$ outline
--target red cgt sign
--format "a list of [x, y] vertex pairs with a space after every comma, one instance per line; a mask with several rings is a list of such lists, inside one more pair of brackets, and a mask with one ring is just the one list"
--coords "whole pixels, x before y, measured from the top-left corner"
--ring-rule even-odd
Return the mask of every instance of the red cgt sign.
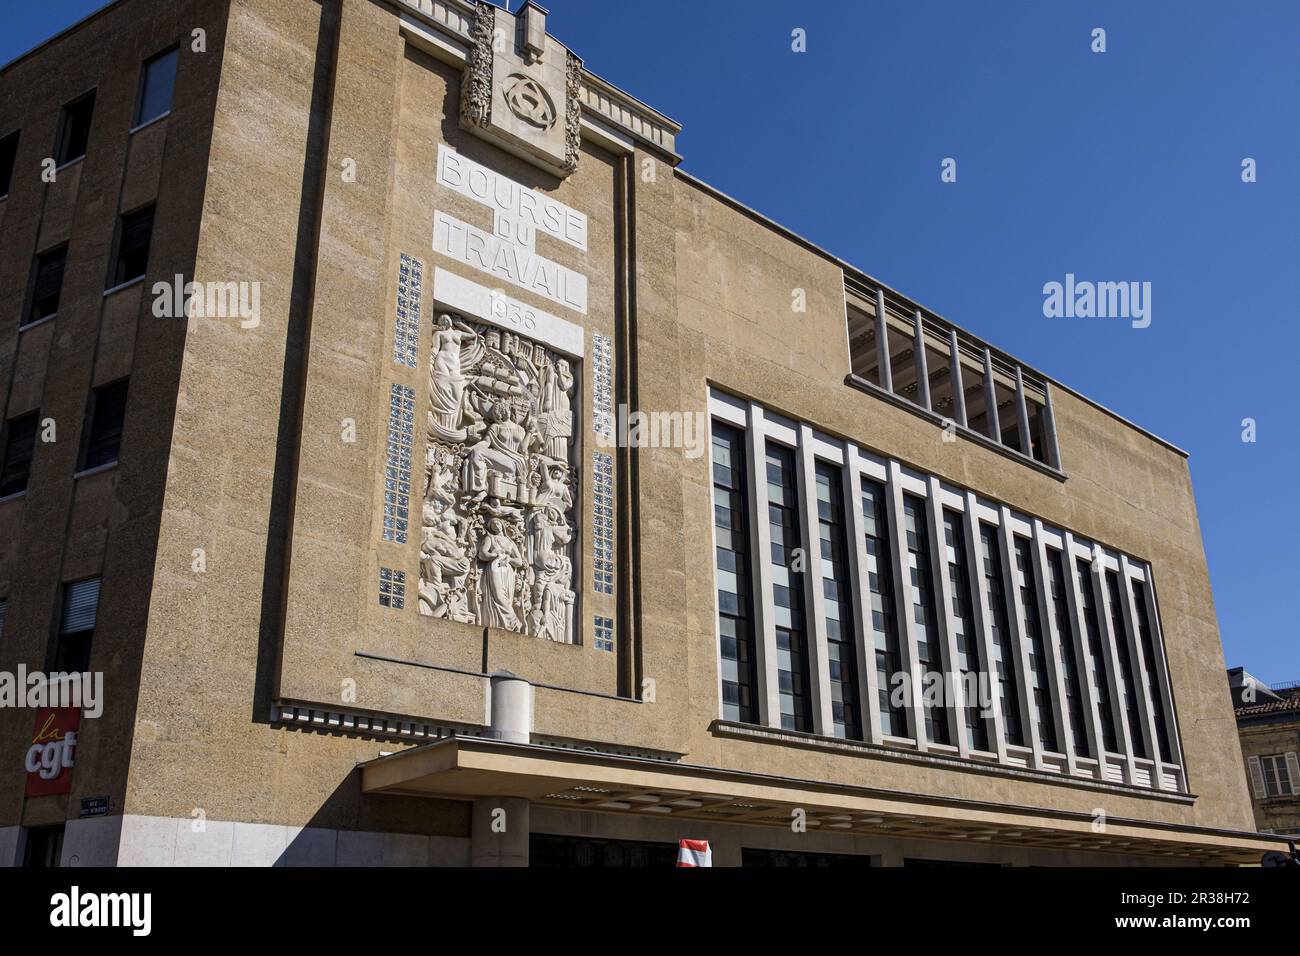
[[75, 749], [81, 717], [81, 708], [64, 707], [60, 708], [43, 708], [37, 711], [34, 737], [25, 755], [25, 768], [27, 772], [26, 796], [37, 796], [70, 792]]

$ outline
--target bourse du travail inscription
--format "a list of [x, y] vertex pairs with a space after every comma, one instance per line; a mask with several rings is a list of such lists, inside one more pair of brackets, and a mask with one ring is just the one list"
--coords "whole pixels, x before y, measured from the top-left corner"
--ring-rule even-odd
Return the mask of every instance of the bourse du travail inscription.
[[[424, 502], [422, 508], [419, 607], [423, 615], [503, 629], [568, 644], [578, 640], [574, 562], [578, 546], [573, 507], [581, 486], [576, 462], [574, 401], [584, 349], [583, 328], [437, 266], [433, 292], [437, 304], [429, 353]], [[438, 210], [434, 217], [433, 251], [585, 314], [587, 277], [536, 254], [538, 236], [586, 251], [588, 219], [584, 214], [440, 145], [437, 184], [492, 209], [492, 234]]]

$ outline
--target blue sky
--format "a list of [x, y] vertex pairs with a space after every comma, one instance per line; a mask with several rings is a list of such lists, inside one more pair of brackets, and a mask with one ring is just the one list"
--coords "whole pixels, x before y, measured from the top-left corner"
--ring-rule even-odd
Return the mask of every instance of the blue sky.
[[[1285, 496], [1296, 486], [1300, 372], [1286, 365], [1300, 352], [1294, 277], [1300, 253], [1300, 133], [1294, 92], [1300, 88], [1300, 4], [1285, 2], [1000, 3], [840, 0], [785, 2], [550, 0], [550, 30], [585, 58], [588, 67], [681, 122], [684, 168], [1004, 349], [1189, 451], [1226, 657], [1270, 682], [1300, 679], [1300, 637], [1295, 629], [1300, 513]], [[1042, 286], [1069, 272], [1083, 279], [1152, 283], [1152, 325], [1136, 330], [1123, 320], [1044, 318]], [[85, 0], [36, 5], [4, 0], [0, 61], [4, 63], [103, 4]], [[957, 160], [957, 183], [940, 182], [940, 162]], [[1091, 52], [1091, 30], [1106, 29], [1107, 52]], [[1241, 182], [1241, 162], [1256, 159], [1258, 182]], [[806, 30], [807, 53], [791, 52], [793, 29]], [[1257, 442], [1243, 443], [1241, 421], [1257, 421]]]

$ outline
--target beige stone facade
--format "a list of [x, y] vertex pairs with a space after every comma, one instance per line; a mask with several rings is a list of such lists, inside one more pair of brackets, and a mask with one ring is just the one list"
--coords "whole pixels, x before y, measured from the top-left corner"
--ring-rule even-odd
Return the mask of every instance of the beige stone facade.
[[[24, 796], [31, 711], [0, 710], [0, 860], [19, 859], [30, 830], [64, 823], [63, 863], [448, 864], [527, 862], [530, 836], [668, 844], [710, 838], [718, 864], [740, 864], [748, 850], [1017, 864], [1250, 863], [1275, 844], [1258, 835], [1222, 676], [1224, 663], [1185, 454], [1029, 368], [1027, 388], [1050, 396], [1054, 449], [1038, 460], [968, 433], [942, 441], [943, 423], [852, 379], [845, 304], [870, 312], [877, 289], [893, 311], [922, 307], [677, 169], [676, 123], [588, 72], [524, 10], [483, 67], [494, 40], [470, 0], [121, 0], [0, 72], [0, 136], [20, 130], [14, 185], [0, 204], [0, 314], [23, 312], [34, 255], [67, 240], [68, 266], [58, 315], [26, 329], [0, 322], [7, 420], [35, 410], [58, 421], [58, 441], [36, 446], [27, 493], [0, 501], [0, 599], [7, 600], [0, 669], [43, 666], [67, 583], [103, 578], [89, 666], [105, 674], [105, 714], [83, 722], [70, 794]], [[799, 732], [722, 719], [711, 459], [679, 447], [606, 447], [599, 410], [608, 405], [708, 417], [712, 399], [759, 407], [808, 438], [881, 461], [981, 507], [1094, 544], [1144, 577], [1158, 621], [1159, 675], [1176, 744], [1167, 761], [1118, 755], [1115, 771], [1007, 752], [982, 760], [950, 748]], [[178, 275], [200, 283], [258, 283], [259, 317], [156, 318], [153, 287]], [[119, 465], [74, 478], [88, 390], [130, 376]], [[155, 201], [157, 213], [145, 281], [104, 294], [118, 214]], [[61, 106], [93, 86], [98, 94], [86, 158], [41, 182]], [[426, 503], [427, 411], [447, 407], [460, 496], [451, 512]], [[165, 118], [131, 131], [141, 62], [180, 43], [173, 107]], [[540, 357], [572, 359], [572, 422], [536, 406], [540, 378], [519, 370]], [[505, 670], [530, 683], [523, 743], [495, 727], [491, 675]], [[554, 509], [573, 539], [541, 545], [539, 496], [563, 451], [572, 504]], [[491, 173], [500, 194], [453, 188], [438, 165], [447, 152]], [[439, 316], [448, 311], [474, 332], [435, 375]], [[479, 71], [498, 123], [467, 122], [465, 89]], [[467, 556], [433, 551], [430, 529], [447, 514]], [[487, 544], [494, 514], [520, 554], [518, 568]], [[531, 613], [544, 606], [573, 628], [563, 640]], [[483, 610], [496, 598], [520, 612], [517, 628]], [[108, 815], [81, 817], [83, 800], [109, 797]], [[500, 395], [509, 423], [467, 394]], [[485, 316], [470, 315], [475, 289], [492, 291]], [[791, 316], [792, 289], [803, 291], [807, 310]], [[489, 824], [504, 809], [506, 836]]]

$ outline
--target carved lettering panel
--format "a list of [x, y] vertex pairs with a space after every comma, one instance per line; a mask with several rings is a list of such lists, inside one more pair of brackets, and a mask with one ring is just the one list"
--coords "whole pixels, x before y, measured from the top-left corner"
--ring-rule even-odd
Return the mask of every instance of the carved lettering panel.
[[434, 323], [430, 353], [424, 498], [422, 512], [419, 606], [424, 615], [504, 629], [566, 643], [576, 641], [574, 558], [577, 542], [573, 515], [577, 474], [574, 456], [574, 395], [577, 379], [569, 358], [534, 340], [445, 312]]

